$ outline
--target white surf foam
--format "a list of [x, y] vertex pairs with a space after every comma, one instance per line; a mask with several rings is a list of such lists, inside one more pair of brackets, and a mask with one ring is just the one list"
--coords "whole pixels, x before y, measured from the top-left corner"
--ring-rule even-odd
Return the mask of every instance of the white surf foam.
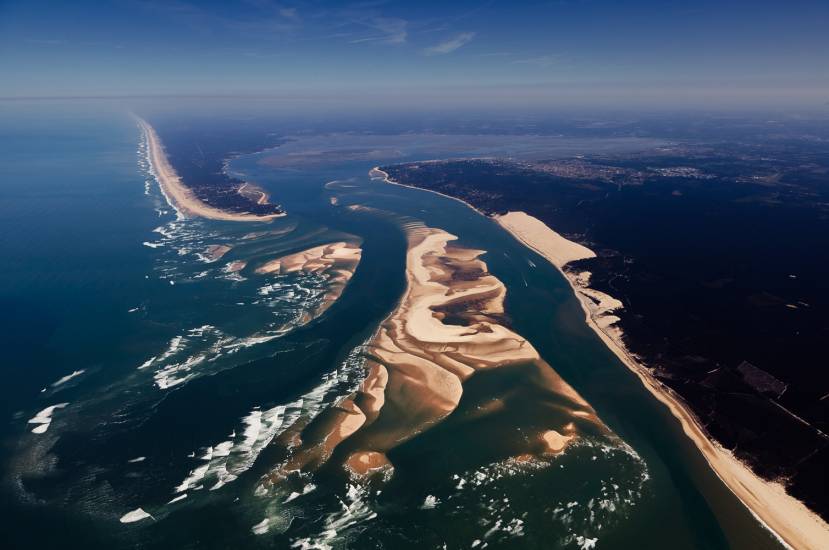
[[69, 403], [59, 403], [47, 407], [40, 411], [35, 416], [28, 420], [28, 424], [37, 424], [37, 426], [32, 429], [31, 432], [37, 434], [42, 434], [47, 431], [52, 421], [52, 416], [55, 410], [65, 408]]
[[186, 479], [174, 491], [181, 492], [188, 490], [197, 490], [196, 484], [210, 480], [214, 482], [209, 490], [216, 490], [235, 480], [251, 467], [262, 450], [280, 433], [298, 419], [302, 409], [302, 400], [297, 401], [284, 405], [280, 405], [264, 411], [254, 408], [249, 414], [242, 418], [242, 428], [231, 433], [231, 439], [207, 448], [201, 459], [207, 463], [192, 470]]
[[139, 507], [134, 510], [129, 512], [125, 514], [120, 518], [120, 522], [125, 524], [129, 523], [133, 523], [148, 518], [152, 518], [152, 516]]
[[51, 387], [55, 388], [62, 385], [76, 377], [79, 376], [85, 372], [85, 369], [80, 369], [74, 371], [71, 373], [60, 378], [56, 381], [51, 384]]
[[367, 489], [350, 483], [345, 498], [340, 499], [341, 510], [327, 516], [324, 522], [323, 529], [318, 533], [311, 536], [293, 541], [292, 547], [304, 550], [330, 550], [337, 546], [340, 539], [345, 532], [356, 525], [366, 523], [376, 518], [377, 514], [366, 501]]
[[183, 493], [183, 494], [177, 496], [170, 500], [167, 504], [173, 504], [173, 503], [181, 501], [187, 498], [188, 494], [187, 493]]
[[257, 535], [261, 535], [267, 533], [269, 526], [270, 519], [266, 518], [260, 522], [253, 526], [251, 529], [252, 532]]

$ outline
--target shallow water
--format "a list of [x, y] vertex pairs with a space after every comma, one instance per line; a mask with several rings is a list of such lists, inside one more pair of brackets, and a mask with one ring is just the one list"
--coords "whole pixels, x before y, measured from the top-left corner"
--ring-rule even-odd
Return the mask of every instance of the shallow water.
[[[290, 214], [267, 225], [177, 219], [147, 172], [139, 130], [121, 113], [23, 114], [10, 115], [2, 133], [2, 253], [9, 266], [2, 274], [5, 350], [3, 400], [9, 421], [4, 430], [4, 532], [12, 543], [85, 547], [217, 548], [236, 547], [566, 547], [570, 548], [775, 546], [772, 540], [716, 479], [667, 413], [586, 326], [580, 306], [557, 271], [490, 221], [455, 200], [370, 179], [369, 168], [385, 162], [543, 151], [569, 154], [589, 144], [516, 137], [355, 136], [333, 135], [296, 139], [274, 150], [235, 158], [228, 169], [264, 187]], [[396, 304], [404, 288], [405, 239], [402, 229], [415, 222], [457, 234], [461, 245], [488, 251], [482, 258], [507, 288], [507, 312], [513, 329], [530, 340], [546, 361], [596, 409], [600, 417], [623, 441], [587, 438], [553, 461], [521, 463], [501, 458], [494, 436], [526, 420], [527, 411], [516, 408], [494, 425], [470, 425], [465, 431], [451, 430], [453, 419], [391, 452], [395, 475], [385, 484], [360, 486], [327, 469], [292, 481], [292, 486], [263, 494], [256, 490], [260, 477], [276, 465], [280, 453], [271, 443], [296, 418], [312, 416], [354, 389], [363, 375], [359, 349]], [[256, 265], [290, 252], [345, 238], [362, 241], [363, 258], [341, 298], [317, 319], [309, 318], [326, 292], [326, 278], [312, 275], [263, 276], [253, 272]], [[474, 377], [463, 398], [471, 401], [507, 384], [521, 385], [519, 374]], [[47, 407], [59, 403], [44, 433], [31, 433], [38, 424], [26, 422]], [[203, 252], [215, 243], [234, 246], [223, 258], [210, 263]], [[151, 516], [126, 525], [118, 520], [139, 507]], [[637, 147], [631, 143], [592, 143], [596, 147]], [[248, 262], [240, 272], [227, 268], [234, 261]], [[84, 371], [56, 386], [50, 385], [75, 371]]]

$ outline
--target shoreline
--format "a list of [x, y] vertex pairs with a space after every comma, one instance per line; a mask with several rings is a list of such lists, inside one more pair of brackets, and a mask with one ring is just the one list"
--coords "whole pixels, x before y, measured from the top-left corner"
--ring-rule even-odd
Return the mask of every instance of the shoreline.
[[411, 189], [416, 189], [444, 197], [451, 200], [457, 201], [481, 215], [488, 218], [490, 217], [484, 212], [480, 210], [471, 204], [459, 198], [436, 191], [417, 187], [400, 183], [390, 179], [388, 174], [378, 167], [372, 168], [369, 172], [369, 177], [372, 179], [379, 179], [385, 183]]
[[[674, 391], [660, 383], [625, 347], [618, 329], [612, 336], [607, 329], [616, 321], [600, 323], [604, 316], [616, 307], [602, 308], [600, 304], [591, 304], [590, 299], [583, 290], [598, 292], [581, 285], [577, 275], [565, 272], [564, 268], [569, 262], [595, 256], [594, 251], [566, 239], [539, 220], [523, 212], [490, 217], [464, 200], [438, 192], [392, 181], [387, 173], [376, 167], [369, 172], [369, 176], [391, 184], [434, 193], [460, 202], [480, 214], [492, 219], [521, 243], [543, 257], [555, 267], [567, 281], [584, 311], [587, 324], [618, 359], [638, 377], [646, 389], [665, 406], [679, 422], [684, 433], [700, 452], [711, 469], [723, 483], [749, 511], [761, 525], [775, 536], [784, 546], [792, 548], [821, 548], [829, 539], [829, 525], [802, 502], [788, 494], [782, 484], [762, 479], [706, 433], [693, 412]], [[533, 233], [542, 229], [542, 235], [533, 237]], [[516, 214], [521, 217], [513, 216], [504, 221], [511, 214]], [[608, 295], [611, 301], [619, 302]]]
[[195, 196], [194, 192], [184, 184], [167, 158], [163, 145], [157, 134], [151, 125], [139, 117], [135, 116], [135, 120], [142, 131], [146, 140], [147, 154], [151, 172], [157, 181], [166, 200], [177, 212], [180, 216], [189, 217], [196, 216], [214, 220], [248, 222], [260, 221], [264, 222], [287, 215], [283, 213], [270, 214], [265, 216], [247, 213], [235, 213], [227, 211], [208, 205]]

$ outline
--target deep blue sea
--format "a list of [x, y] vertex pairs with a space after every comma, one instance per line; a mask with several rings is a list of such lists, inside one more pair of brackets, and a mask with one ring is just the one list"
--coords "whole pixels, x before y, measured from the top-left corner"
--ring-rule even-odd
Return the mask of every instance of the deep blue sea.
[[[720, 483], [668, 413], [586, 326], [583, 313], [562, 275], [491, 222], [458, 201], [369, 179], [368, 170], [384, 162], [557, 150], [567, 155], [585, 144], [540, 142], [539, 138], [401, 135], [354, 135], [314, 131], [271, 150], [235, 156], [227, 170], [263, 187], [289, 214], [268, 224], [181, 220], [163, 198], [147, 164], [141, 133], [128, 113], [110, 106], [21, 103], [0, 106], [0, 304], [2, 308], [2, 503], [0, 535], [9, 548], [513, 548], [679, 548], [776, 547], [774, 541]], [[314, 415], [353, 390], [363, 375], [356, 351], [396, 305], [404, 289], [405, 241], [403, 227], [415, 222], [457, 234], [462, 245], [488, 251], [483, 260], [508, 289], [507, 311], [515, 331], [529, 339], [548, 363], [590, 403], [621, 440], [587, 440], [542, 469], [480, 460], [474, 439], [449, 441], [440, 430], [395, 451], [395, 477], [382, 489], [362, 487], [334, 475], [308, 479], [296, 495], [260, 491], [259, 480], [275, 466], [271, 443], [296, 418]], [[363, 258], [340, 300], [319, 316], [313, 314], [326, 290], [326, 280], [302, 273], [266, 279], [249, 267], [287, 253], [342, 239], [361, 241]], [[233, 247], [222, 259], [213, 262], [204, 252], [211, 244]], [[146, 516], [129, 524], [122, 521], [139, 508]], [[233, 271], [232, 262], [245, 262], [248, 267]]]

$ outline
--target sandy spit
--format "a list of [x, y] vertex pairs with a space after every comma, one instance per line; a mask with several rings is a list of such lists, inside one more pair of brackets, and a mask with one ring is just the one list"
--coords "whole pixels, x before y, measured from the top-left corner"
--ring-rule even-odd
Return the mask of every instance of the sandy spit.
[[196, 216], [216, 220], [249, 222], [254, 221], [268, 221], [285, 215], [284, 213], [265, 215], [258, 215], [247, 213], [236, 213], [223, 210], [206, 204], [197, 198], [193, 192], [183, 182], [169, 162], [160, 139], [151, 125], [141, 118], [136, 117], [138, 125], [142, 130], [147, 141], [148, 158], [153, 172], [168, 202], [183, 216]]

